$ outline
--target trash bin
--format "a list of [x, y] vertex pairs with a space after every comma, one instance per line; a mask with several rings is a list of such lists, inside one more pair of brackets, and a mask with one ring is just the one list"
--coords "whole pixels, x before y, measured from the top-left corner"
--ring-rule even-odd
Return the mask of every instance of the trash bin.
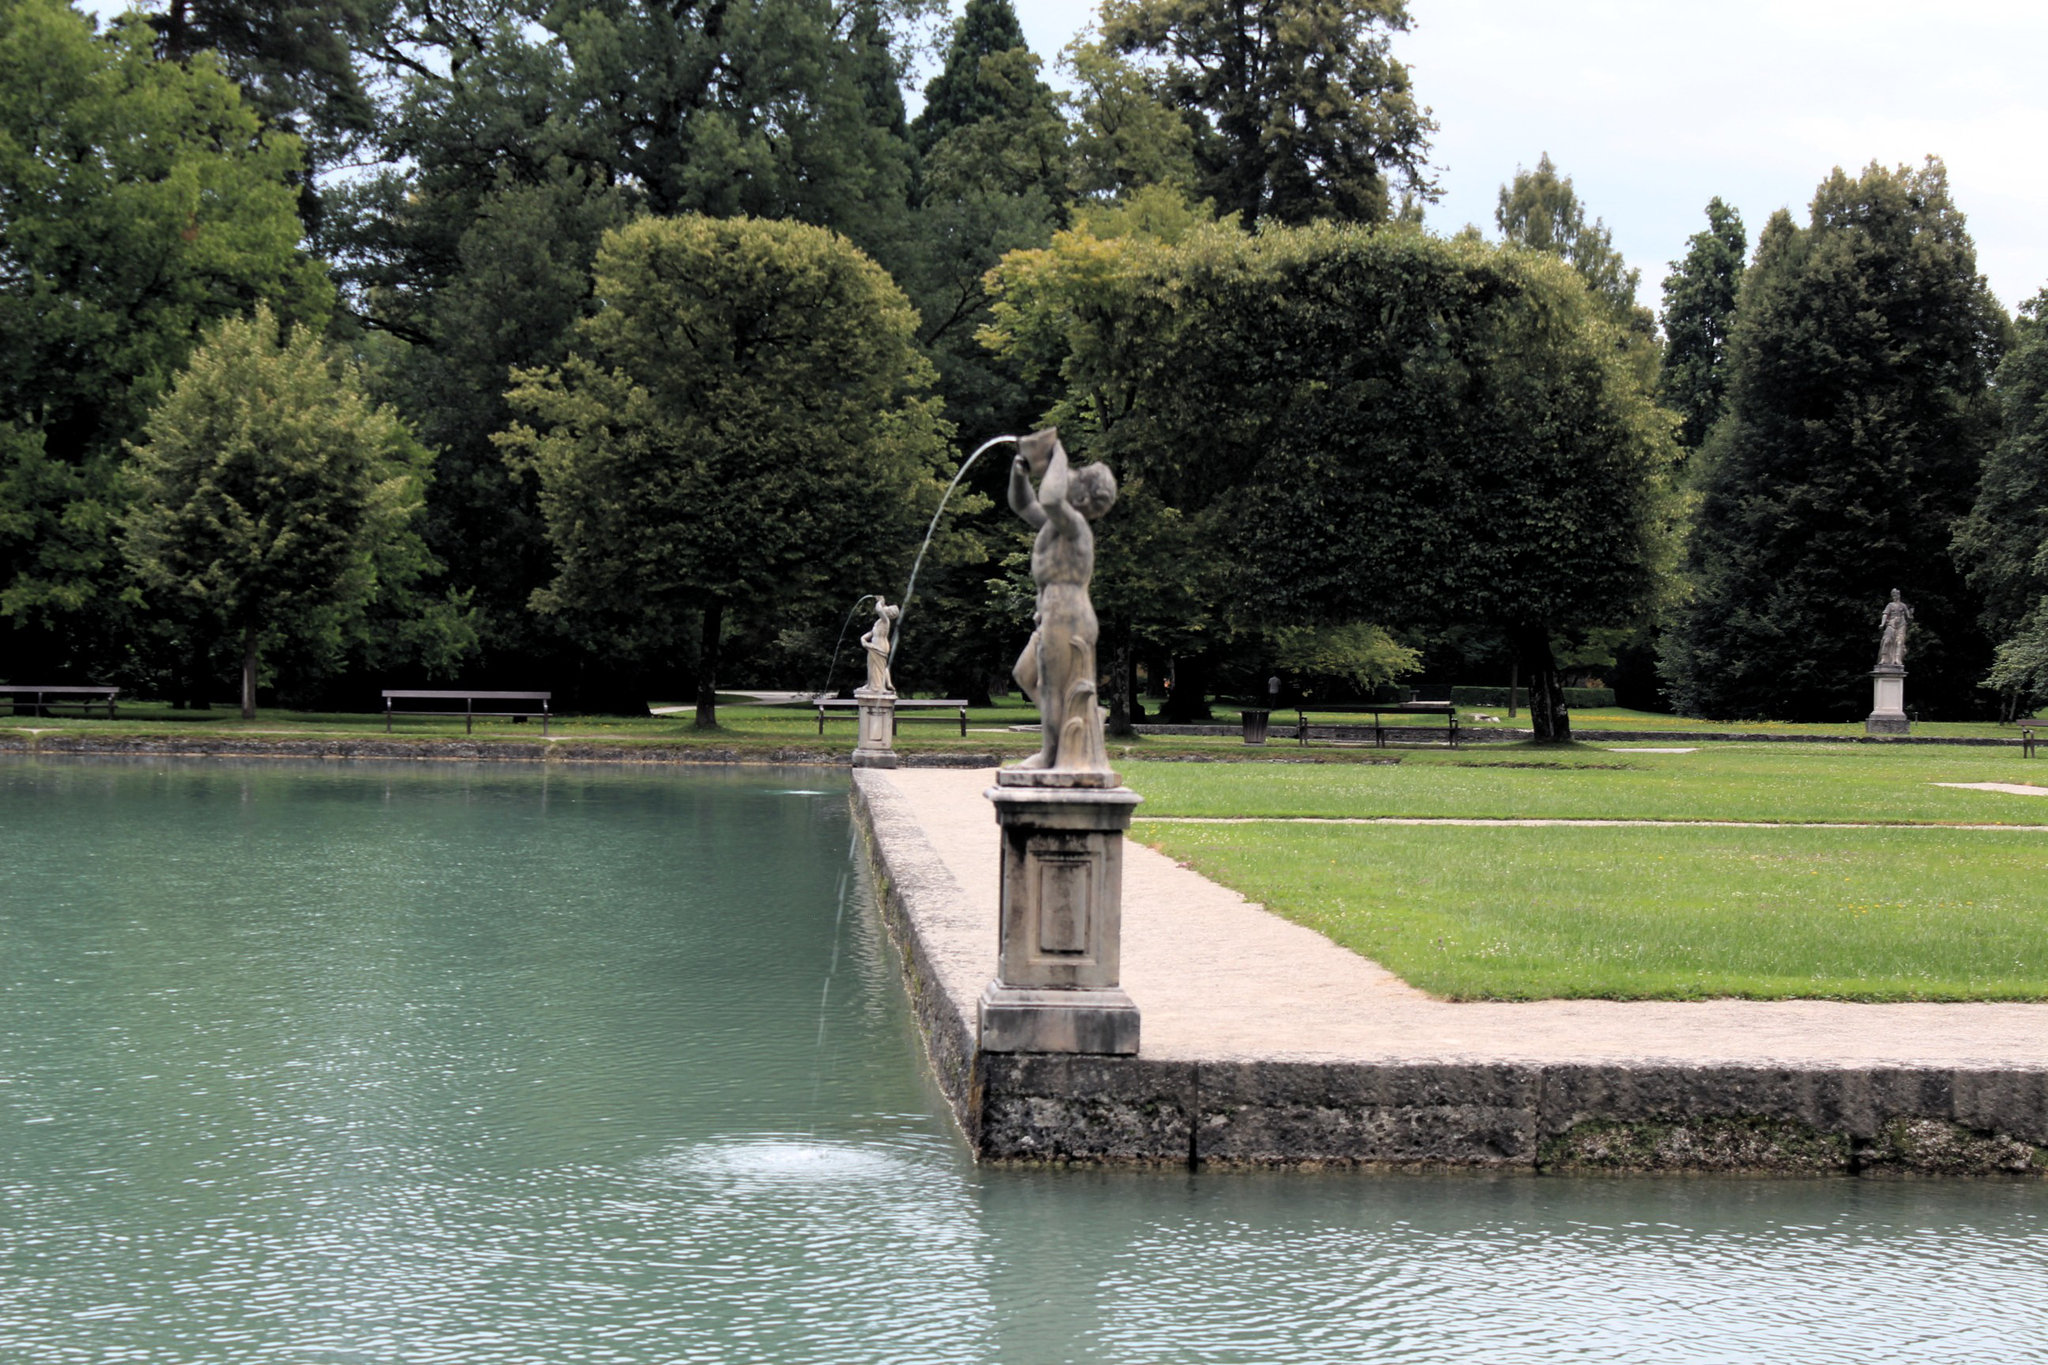
[[1245, 708], [1241, 712], [1243, 731], [1243, 742], [1248, 745], [1265, 745], [1267, 738], [1268, 724], [1271, 713], [1268, 709]]

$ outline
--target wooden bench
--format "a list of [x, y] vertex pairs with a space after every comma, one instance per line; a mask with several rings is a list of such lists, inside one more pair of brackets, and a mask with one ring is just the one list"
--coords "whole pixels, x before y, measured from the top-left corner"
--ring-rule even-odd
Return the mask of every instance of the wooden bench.
[[[1348, 742], [1338, 737], [1337, 732], [1346, 729], [1371, 732], [1373, 747], [1386, 748], [1388, 734], [1444, 729], [1450, 748], [1458, 745], [1459, 721], [1454, 705], [1449, 702], [1414, 702], [1399, 704], [1367, 705], [1335, 705], [1321, 709], [1341, 715], [1371, 715], [1370, 726], [1361, 723], [1337, 721], [1321, 722], [1329, 743], [1341, 745]], [[1297, 742], [1304, 747], [1310, 743], [1312, 728], [1319, 723], [1309, 720], [1306, 706], [1297, 706]], [[1386, 724], [1381, 717], [1420, 715], [1438, 718], [1438, 724]]]
[[[465, 733], [473, 733], [473, 721], [477, 716], [509, 718], [521, 721], [537, 716], [541, 719], [544, 735], [548, 734], [550, 691], [486, 691], [386, 689], [383, 694], [387, 733], [391, 733], [391, 717], [397, 714], [447, 717], [460, 713], [465, 719]], [[465, 709], [458, 713], [449, 708], [415, 709], [394, 707], [395, 700], [415, 700], [462, 701]], [[475, 704], [479, 702], [538, 702], [538, 709], [478, 710]]]
[[[941, 709], [956, 712], [960, 734], [963, 739], [967, 735], [968, 701], [961, 699], [899, 699], [893, 703], [892, 734], [896, 732], [905, 710], [924, 710]], [[858, 700], [831, 698], [814, 698], [812, 703], [817, 709], [818, 734], [822, 736], [828, 714], [842, 711], [851, 714], [861, 705]], [[911, 719], [951, 720], [950, 715], [912, 716]]]
[[10, 706], [10, 714], [20, 715], [26, 705], [31, 715], [43, 716], [56, 707], [77, 707], [81, 716], [88, 715], [94, 707], [104, 706], [109, 720], [116, 718], [116, 699], [121, 689], [110, 686], [9, 685], [0, 685], [0, 697], [5, 697]]
[[2020, 730], [2023, 749], [2023, 757], [2030, 758], [2035, 757], [2035, 747], [2037, 742], [2036, 731], [2048, 727], [2048, 719], [2036, 718], [2020, 719], [2016, 723]]

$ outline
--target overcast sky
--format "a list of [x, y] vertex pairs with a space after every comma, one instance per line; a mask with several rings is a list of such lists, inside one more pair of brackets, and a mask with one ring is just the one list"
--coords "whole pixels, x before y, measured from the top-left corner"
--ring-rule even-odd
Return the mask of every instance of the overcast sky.
[[[1440, 126], [1432, 148], [1444, 195], [1426, 219], [1439, 232], [1476, 222], [1491, 237], [1498, 186], [1547, 150], [1592, 214], [1604, 219], [1628, 262], [1642, 270], [1641, 302], [1661, 309], [1661, 281], [1716, 194], [1740, 209], [1752, 241], [1772, 210], [1789, 206], [1802, 224], [1815, 187], [1831, 169], [1943, 157], [1978, 249], [1979, 268], [2008, 309], [2048, 285], [2048, 83], [2040, 75], [2048, 44], [2048, 4], [2010, 0], [1720, 0], [1575, 0], [1568, 4], [1533, 4], [1526, 0], [1410, 0], [1413, 29], [1394, 43]], [[1033, 49], [1050, 60], [1093, 16], [1095, 0], [1014, 0]]]

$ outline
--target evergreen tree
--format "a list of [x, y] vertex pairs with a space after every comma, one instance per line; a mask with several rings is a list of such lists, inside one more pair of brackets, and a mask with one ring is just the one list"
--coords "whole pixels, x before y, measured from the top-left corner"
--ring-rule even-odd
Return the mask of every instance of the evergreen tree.
[[950, 132], [987, 120], [1003, 118], [1012, 111], [1004, 90], [984, 82], [983, 59], [1029, 48], [1010, 0], [970, 0], [954, 26], [944, 65], [924, 89], [925, 106], [911, 127], [914, 141], [920, 153], [927, 153]]
[[1161, 93], [1191, 128], [1201, 193], [1248, 225], [1265, 216], [1296, 224], [1324, 217], [1372, 223], [1388, 219], [1399, 189], [1434, 198], [1426, 153], [1435, 124], [1414, 96], [1406, 66], [1391, 55], [1391, 35], [1408, 27], [1406, 0], [1104, 0], [1100, 28], [1107, 49], [1155, 62]]
[[[151, 414], [129, 472], [138, 496], [122, 523], [122, 553], [155, 612], [232, 643], [240, 653], [242, 718], [253, 719], [262, 656], [280, 650], [326, 665], [339, 657], [375, 603], [406, 595], [433, 566], [415, 529], [432, 460], [392, 411], [369, 403], [355, 368], [332, 354], [310, 327], [285, 334], [268, 307], [259, 307], [253, 319], [225, 321], [206, 340]], [[457, 611], [443, 614], [443, 656], [460, 653], [469, 635]]]
[[1612, 244], [1612, 233], [1598, 217], [1589, 222], [1569, 176], [1561, 176], [1545, 151], [1533, 171], [1519, 169], [1512, 183], [1500, 187], [1495, 220], [1507, 243], [1556, 255], [1568, 261], [1621, 325], [1646, 338], [1654, 331], [1654, 319], [1635, 302], [1641, 271], [1628, 266]]
[[1990, 683], [2001, 695], [2004, 718], [2048, 698], [2048, 289], [2022, 306], [2016, 341], [1997, 371], [1996, 388], [2003, 420], [2001, 436], [1986, 459], [1973, 507], [1956, 532], [1955, 549], [1968, 570], [1969, 583], [1983, 598], [1983, 625], [1999, 646]]
[[1739, 213], [1716, 196], [1705, 208], [1709, 227], [1689, 238], [1686, 257], [1673, 263], [1663, 286], [1666, 347], [1659, 387], [1663, 401], [1680, 415], [1679, 441], [1688, 450], [1698, 449], [1723, 409], [1726, 385], [1726, 348], [1744, 269], [1748, 241]]
[[1853, 179], [1838, 169], [1817, 191], [1805, 229], [1781, 211], [1768, 223], [1743, 283], [1729, 342], [1727, 414], [1700, 453], [1702, 498], [1687, 556], [1693, 594], [1666, 634], [1662, 669], [1686, 712], [1719, 718], [1848, 719], [1868, 712], [1879, 608], [1899, 588], [1917, 611], [1910, 665], [1915, 706], [1936, 715], [1967, 713], [1988, 652], [1976, 626], [1979, 607], [1949, 552], [1957, 521], [1969, 510], [1983, 459], [1997, 433], [1997, 412], [1987, 382], [2008, 325], [1977, 273], [1974, 250], [1938, 159], [1918, 169], [1872, 166]]

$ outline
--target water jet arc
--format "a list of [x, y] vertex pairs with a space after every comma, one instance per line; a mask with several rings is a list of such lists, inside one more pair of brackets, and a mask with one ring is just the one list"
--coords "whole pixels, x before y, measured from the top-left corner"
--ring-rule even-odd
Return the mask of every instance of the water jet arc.
[[961, 480], [982, 453], [1002, 443], [1016, 443], [1017, 439], [1013, 434], [993, 437], [975, 449], [962, 464], [950, 483], [932, 519], [913, 565], [899, 609], [899, 613], [888, 659], [892, 667], [895, 654], [901, 643], [909, 606], [922, 562], [938, 523], [953, 492]]

